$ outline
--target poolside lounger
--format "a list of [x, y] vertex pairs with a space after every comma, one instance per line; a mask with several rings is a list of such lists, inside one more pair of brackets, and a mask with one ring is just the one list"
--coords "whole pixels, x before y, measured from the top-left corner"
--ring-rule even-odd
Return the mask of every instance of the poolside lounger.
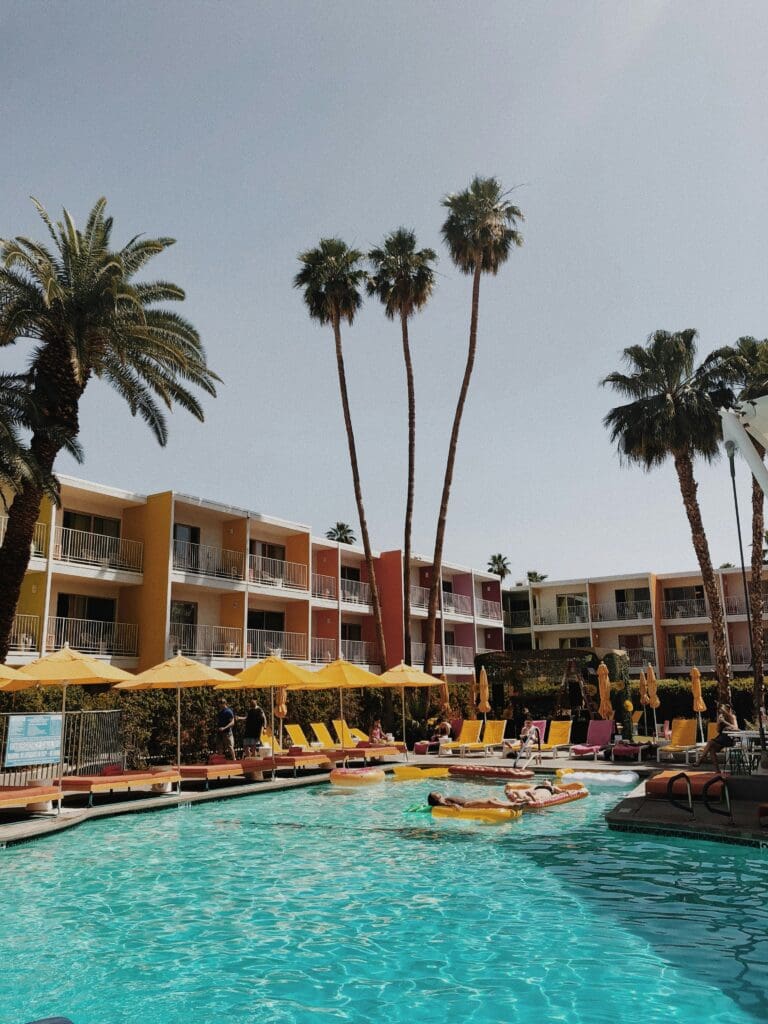
[[397, 747], [399, 752], [404, 753], [406, 750], [405, 744], [395, 741], [387, 743], [375, 743], [371, 742], [369, 736], [361, 730], [349, 727], [345, 721], [341, 720], [333, 720], [333, 726], [336, 734], [340, 741], [340, 746], [346, 749], [358, 746], [358, 745], [371, 747], [382, 746]]
[[205, 782], [205, 789], [209, 787], [210, 781], [233, 778], [244, 778], [244, 771], [240, 761], [223, 761], [214, 763], [187, 765], [182, 765], [178, 768], [182, 781], [193, 780], [201, 780]]
[[686, 755], [690, 751], [696, 749], [696, 739], [697, 719], [675, 718], [672, 723], [672, 730], [669, 744], [659, 749], [658, 756], [660, 760], [672, 759], [679, 755]]
[[[668, 791], [670, 779], [679, 776], [672, 784], [671, 796], [684, 796], [688, 794], [686, 780], [691, 788], [691, 793], [693, 797], [701, 796], [706, 785], [712, 780], [722, 781], [722, 777], [718, 773], [710, 772], [693, 772], [687, 773], [675, 770], [665, 770], [646, 780], [645, 787], [646, 796], [661, 798], [666, 798], [670, 795]], [[722, 786], [718, 786], [716, 781], [710, 789], [710, 795], [715, 798], [721, 795]]]
[[538, 762], [539, 749], [543, 744], [547, 726], [546, 720], [532, 720], [533, 731], [524, 740], [516, 739], [502, 741], [502, 754], [507, 757], [515, 757], [516, 763], [522, 757], [527, 765], [535, 756]]
[[[88, 792], [88, 807], [93, 806], [93, 797], [97, 794], [115, 792], [127, 792], [148, 787], [154, 792], [166, 791], [166, 786], [179, 783], [182, 777], [176, 768], [159, 771], [127, 771], [99, 775], [65, 776], [62, 780], [63, 792]], [[54, 784], [58, 785], [59, 780], [54, 778]]]
[[[20, 786], [0, 786], [0, 810], [25, 809], [31, 811], [47, 809], [46, 805], [53, 801], [58, 801], [60, 794], [58, 787], [47, 785], [24, 785]], [[39, 808], [35, 805], [44, 805]]]
[[286, 724], [285, 729], [293, 747], [301, 748], [307, 751], [322, 751], [323, 747], [318, 741], [312, 742], [308, 739], [302, 727], [297, 724]]
[[652, 752], [655, 749], [653, 743], [649, 740], [642, 740], [638, 736], [638, 742], [631, 742], [622, 741], [614, 744], [611, 750], [611, 760], [615, 762], [617, 760], [635, 760], [640, 763], [644, 754]]
[[585, 743], [571, 746], [570, 757], [583, 758], [591, 757], [596, 760], [600, 752], [609, 745], [615, 724], [612, 720], [595, 719], [589, 722]]
[[568, 750], [571, 745], [571, 741], [572, 721], [558, 721], [550, 721], [548, 737], [546, 742], [542, 742], [540, 746], [540, 750], [542, 754], [549, 754], [552, 758], [560, 750]]
[[456, 740], [448, 743], [441, 743], [439, 750], [439, 754], [451, 755], [457, 750], [462, 757], [464, 751], [469, 747], [481, 748], [482, 746], [479, 741], [482, 724], [482, 720], [465, 720], [462, 724], [460, 733]]
[[377, 760], [387, 757], [394, 757], [401, 753], [397, 746], [391, 745], [380, 746], [363, 743], [348, 747], [339, 747], [335, 745], [327, 728], [324, 723], [312, 722], [310, 726], [317, 739], [322, 745], [322, 752], [329, 756], [333, 755], [336, 760], [361, 759], [366, 763], [371, 760]]
[[685, 760], [687, 764], [691, 764], [692, 762], [702, 751], [707, 742], [718, 735], [718, 722], [708, 722], [707, 725], [706, 739], [704, 744], [697, 743], [695, 747], [690, 749], [685, 752]]

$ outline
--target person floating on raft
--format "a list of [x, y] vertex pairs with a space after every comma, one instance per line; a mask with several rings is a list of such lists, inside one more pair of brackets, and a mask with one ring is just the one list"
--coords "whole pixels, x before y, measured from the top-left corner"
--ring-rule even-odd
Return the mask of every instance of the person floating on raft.
[[436, 792], [429, 793], [427, 800], [430, 807], [438, 806], [477, 809], [486, 809], [499, 808], [506, 809], [523, 805], [532, 806], [548, 802], [553, 795], [564, 794], [572, 792], [567, 788], [552, 784], [548, 779], [535, 786], [521, 789], [508, 784], [505, 788], [505, 801], [497, 798], [479, 799], [469, 799], [457, 796], [446, 796]]

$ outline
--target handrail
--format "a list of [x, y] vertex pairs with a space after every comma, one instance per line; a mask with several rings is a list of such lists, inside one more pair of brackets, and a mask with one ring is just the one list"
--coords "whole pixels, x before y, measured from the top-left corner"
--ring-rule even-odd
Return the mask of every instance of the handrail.
[[[712, 813], [721, 815], [729, 818], [731, 824], [734, 824], [729, 785], [727, 778], [717, 774], [707, 781], [702, 788], [702, 796], [706, 809]], [[722, 783], [721, 799], [721, 803], [723, 798], [726, 805], [726, 810], [721, 810], [713, 806], [710, 802], [708, 795], [709, 788], [716, 783]]]
[[[692, 816], [694, 813], [692, 795], [692, 789], [689, 774], [683, 771], [676, 774], [669, 779], [667, 784], [666, 797], [672, 805], [682, 810], [687, 810]], [[687, 792], [688, 805], [686, 806], [674, 798], [673, 791], [674, 784], [678, 779], [683, 779], [685, 783]]]

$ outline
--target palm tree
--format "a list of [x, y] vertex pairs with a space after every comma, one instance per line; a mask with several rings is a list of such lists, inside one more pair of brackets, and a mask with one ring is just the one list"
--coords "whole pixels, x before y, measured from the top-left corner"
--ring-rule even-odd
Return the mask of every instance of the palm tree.
[[604, 422], [623, 459], [649, 470], [671, 458], [675, 467], [708, 602], [713, 631], [715, 666], [721, 700], [730, 700], [729, 670], [723, 610], [697, 497], [697, 483], [694, 476], [693, 461], [698, 456], [710, 463], [719, 454], [720, 424], [718, 408], [732, 404], [733, 394], [724, 381], [722, 360], [714, 353], [696, 366], [696, 330], [688, 329], [679, 332], [655, 331], [645, 346], [637, 345], [625, 349], [623, 354], [629, 373], [612, 372], [602, 382], [630, 400], [627, 404], [615, 407], [604, 417]]
[[180, 406], [202, 421], [203, 411], [189, 384], [215, 396], [216, 375], [208, 368], [198, 333], [185, 319], [157, 304], [184, 299], [182, 288], [164, 281], [138, 282], [132, 280], [150, 259], [174, 243], [170, 238], [146, 239], [136, 236], [119, 250], [111, 247], [112, 219], [104, 216], [106, 201], [102, 197], [93, 207], [82, 232], [65, 209], [62, 222], [53, 223], [42, 206], [34, 201], [53, 243], [52, 248], [20, 236], [0, 244], [0, 346], [26, 338], [34, 342], [29, 374], [30, 407], [40, 415], [30, 415], [30, 451], [42, 479], [23, 479], [11, 504], [5, 540], [0, 551], [0, 662], [7, 656], [10, 632], [45, 488], [42, 484], [53, 476], [54, 463], [61, 449], [77, 445], [79, 403], [91, 378], [105, 380], [148, 425], [161, 445], [167, 442], [167, 426], [160, 406]]
[[[53, 502], [58, 502], [58, 487], [54, 476], [44, 477], [27, 446], [23, 442], [20, 432], [23, 428], [28, 428], [35, 417], [35, 413], [26, 376], [17, 374], [0, 374], [0, 512], [7, 515], [9, 508], [9, 501], [18, 491], [24, 482], [36, 482]], [[78, 457], [78, 451], [73, 448], [72, 454]], [[0, 530], [0, 544], [4, 534]]]
[[510, 574], [511, 570], [510, 564], [508, 558], [500, 553], [490, 556], [488, 564], [488, 571], [499, 576], [502, 582]]
[[340, 543], [350, 545], [356, 543], [356, 537], [352, 527], [348, 524], [344, 522], [338, 521], [335, 525], [326, 532], [326, 537], [331, 540]]
[[381, 669], [387, 668], [386, 653], [378, 588], [362, 493], [354, 433], [352, 424], [343, 356], [341, 329], [342, 320], [351, 325], [362, 303], [360, 290], [368, 277], [360, 265], [364, 253], [349, 247], [339, 238], [322, 238], [317, 247], [300, 253], [298, 258], [302, 266], [294, 279], [294, 288], [303, 289], [304, 298], [310, 317], [323, 325], [330, 324], [334, 337], [339, 384], [357, 507], [370, 587]]
[[526, 574], [528, 583], [531, 584], [543, 582], [548, 578], [548, 574], [543, 574], [537, 571], [533, 570], [529, 570]]
[[497, 179], [475, 177], [468, 188], [459, 193], [446, 196], [442, 205], [449, 211], [441, 232], [453, 261], [460, 271], [473, 277], [468, 351], [465, 369], [454, 417], [450, 439], [436, 533], [428, 608], [424, 670], [431, 674], [434, 657], [435, 627], [437, 615], [447, 513], [461, 422], [476, 354], [480, 283], [483, 272], [496, 275], [514, 247], [522, 245], [522, 237], [516, 226], [524, 218], [518, 207], [512, 204]]
[[404, 654], [406, 663], [411, 664], [410, 607], [410, 576], [412, 523], [415, 481], [415, 393], [409, 340], [408, 319], [417, 311], [423, 308], [433, 291], [435, 279], [433, 266], [438, 256], [432, 249], [417, 250], [415, 233], [411, 230], [400, 228], [386, 236], [381, 247], [372, 249], [367, 256], [374, 269], [367, 283], [368, 294], [379, 298], [384, 306], [386, 316], [393, 321], [397, 315], [400, 320], [406, 378], [408, 409], [408, 476], [404, 531], [403, 574], [403, 592]]

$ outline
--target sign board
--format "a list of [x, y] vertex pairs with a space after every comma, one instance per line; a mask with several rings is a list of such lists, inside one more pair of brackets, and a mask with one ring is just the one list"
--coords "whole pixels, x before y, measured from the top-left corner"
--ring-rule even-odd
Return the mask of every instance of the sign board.
[[4, 766], [10, 768], [43, 764], [52, 764], [60, 761], [61, 753], [62, 714], [45, 714], [9, 715]]

